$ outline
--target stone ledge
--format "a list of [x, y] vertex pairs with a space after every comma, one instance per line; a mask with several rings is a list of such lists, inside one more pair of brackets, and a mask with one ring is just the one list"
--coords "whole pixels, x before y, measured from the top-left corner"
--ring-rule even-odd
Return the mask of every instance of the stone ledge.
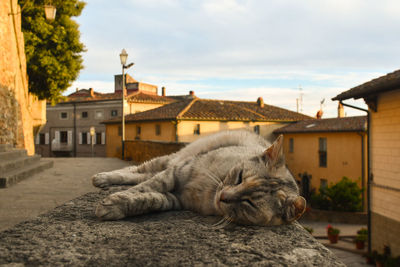
[[15, 264], [57, 266], [61, 265], [80, 266], [185, 266], [202, 265], [225, 266], [251, 265], [264, 266], [344, 266], [332, 253], [316, 240], [297, 223], [290, 225], [271, 227], [246, 227], [233, 225], [220, 229], [212, 226], [219, 218], [200, 216], [188, 211], [175, 211], [145, 215], [120, 221], [102, 222], [94, 217], [94, 204], [110, 192], [102, 192], [96, 193], [88, 193], [30, 221], [24, 222], [0, 233], [0, 264]]

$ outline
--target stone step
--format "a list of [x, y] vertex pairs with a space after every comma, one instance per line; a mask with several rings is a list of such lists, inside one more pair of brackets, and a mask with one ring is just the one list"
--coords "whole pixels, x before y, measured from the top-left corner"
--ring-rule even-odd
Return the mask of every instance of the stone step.
[[19, 169], [23, 167], [34, 163], [39, 161], [41, 157], [40, 155], [35, 155], [33, 156], [24, 156], [12, 159], [4, 160], [3, 159], [0, 163], [0, 175], [1, 177], [3, 173], [11, 172], [10, 171]]
[[14, 159], [19, 157], [23, 157], [27, 155], [27, 153], [25, 149], [11, 149], [10, 151], [2, 152], [0, 152], [0, 161]]
[[8, 151], [12, 149], [12, 145], [10, 144], [0, 144], [0, 152], [4, 152]]
[[35, 174], [52, 167], [54, 163], [52, 160], [45, 160], [41, 160], [24, 166], [18, 169], [5, 173], [0, 173], [0, 188], [3, 188], [8, 187], [34, 175]]

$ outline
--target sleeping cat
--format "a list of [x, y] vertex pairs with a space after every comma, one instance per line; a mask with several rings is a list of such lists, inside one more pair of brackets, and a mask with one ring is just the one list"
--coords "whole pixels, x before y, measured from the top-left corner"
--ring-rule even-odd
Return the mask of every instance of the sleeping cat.
[[184, 209], [191, 210], [204, 215], [221, 215], [225, 221], [248, 225], [277, 225], [293, 221], [299, 218], [305, 210], [306, 202], [304, 198], [299, 195], [298, 188], [295, 181], [285, 165], [283, 150], [283, 138], [281, 134], [271, 146], [267, 141], [255, 134], [247, 131], [226, 131], [198, 139], [179, 151], [170, 155], [159, 157], [138, 166], [134, 166], [115, 171], [99, 173], [92, 178], [93, 185], [101, 188], [113, 185], [135, 185], [127, 190], [109, 195], [96, 208], [96, 216], [103, 220], [116, 220], [153, 211], [160, 211]]

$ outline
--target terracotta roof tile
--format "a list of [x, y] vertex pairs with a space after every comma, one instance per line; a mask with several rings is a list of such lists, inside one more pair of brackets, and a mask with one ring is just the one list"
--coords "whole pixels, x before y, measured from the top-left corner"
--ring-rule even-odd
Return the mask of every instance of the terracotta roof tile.
[[[193, 98], [168, 104], [158, 108], [138, 113], [127, 115], [125, 121], [142, 121], [167, 120], [173, 120], [177, 119], [186, 120], [216, 120], [239, 121], [295, 121], [307, 119], [310, 119], [311, 117], [291, 111], [266, 104], [262, 108], [255, 102], [230, 101], [220, 100], [212, 100]], [[121, 121], [121, 118], [115, 118], [115, 119], [103, 122], [106, 123], [113, 123]]]
[[[103, 101], [106, 100], [118, 100], [122, 98], [122, 91], [119, 91], [111, 93], [104, 93], [94, 92], [92, 97], [89, 89], [82, 89], [77, 92], [71, 94], [67, 96], [67, 100], [60, 103], [83, 102]], [[152, 103], [170, 103], [176, 100], [170, 98], [157, 95], [149, 94], [144, 93], [139, 91], [133, 92], [128, 92], [126, 99], [133, 102]]]
[[274, 133], [280, 134], [281, 133], [298, 133], [321, 132], [351, 132], [366, 131], [367, 120], [367, 116], [353, 116], [355, 117], [334, 118], [305, 120], [296, 122], [275, 130]]
[[396, 89], [400, 89], [400, 70], [396, 70], [396, 71], [372, 80], [355, 87], [343, 92], [332, 99], [333, 100], [344, 100], [352, 98], [357, 99], [373, 94], [377, 94], [377, 93], [391, 90]]

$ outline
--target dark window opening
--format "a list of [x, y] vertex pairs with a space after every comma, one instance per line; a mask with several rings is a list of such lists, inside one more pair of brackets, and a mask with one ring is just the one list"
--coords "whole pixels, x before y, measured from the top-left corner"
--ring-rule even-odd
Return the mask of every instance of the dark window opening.
[[259, 125], [255, 125], [254, 127], [254, 131], [256, 134], [260, 134], [260, 126]]
[[45, 145], [45, 134], [44, 133], [40, 133], [39, 136], [39, 144], [43, 145], [44, 143]]
[[327, 139], [325, 138], [319, 138], [319, 166], [322, 167], [327, 167]]
[[96, 133], [96, 144], [101, 144], [102, 142], [101, 137], [102, 139], [102, 136], [101, 131], [100, 133]]
[[88, 136], [87, 132], [83, 132], [82, 135], [82, 144], [88, 144], [87, 140]]
[[111, 110], [111, 116], [114, 117], [118, 115], [118, 110]]
[[60, 143], [68, 143], [68, 132], [66, 131], [60, 131]]
[[292, 153], [294, 152], [294, 140], [295, 139], [291, 138], [289, 140], [289, 152]]
[[66, 112], [61, 112], [61, 115], [60, 115], [62, 119], [67, 119], [68, 115], [68, 113]]
[[200, 135], [200, 124], [196, 124], [194, 128], [194, 135]]
[[83, 111], [81, 115], [82, 117], [83, 118], [88, 118], [88, 112], [84, 111], [84, 113]]
[[161, 125], [157, 124], [155, 126], [155, 133], [157, 136], [161, 135]]
[[140, 136], [141, 132], [141, 126], [136, 126], [136, 135], [139, 136]]

